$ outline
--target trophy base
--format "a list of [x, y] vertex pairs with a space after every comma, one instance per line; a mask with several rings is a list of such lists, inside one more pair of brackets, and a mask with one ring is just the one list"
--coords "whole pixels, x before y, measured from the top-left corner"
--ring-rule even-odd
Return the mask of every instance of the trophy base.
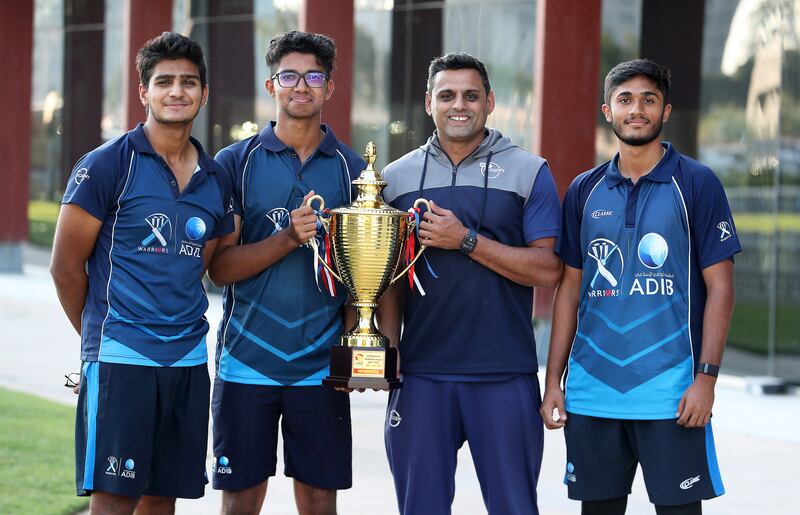
[[399, 388], [403, 385], [397, 375], [398, 352], [396, 348], [372, 347], [353, 347], [340, 345], [331, 348], [331, 356], [330, 375], [323, 380], [323, 384], [333, 387], [374, 389], [379, 390], [389, 390]]

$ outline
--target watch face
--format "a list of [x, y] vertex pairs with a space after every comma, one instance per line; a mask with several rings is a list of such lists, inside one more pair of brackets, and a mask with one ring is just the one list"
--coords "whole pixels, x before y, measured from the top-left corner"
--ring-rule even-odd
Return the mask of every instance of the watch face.
[[476, 245], [477, 241], [476, 235], [474, 231], [469, 231], [464, 237], [461, 243], [460, 250], [463, 253], [467, 254], [474, 250]]

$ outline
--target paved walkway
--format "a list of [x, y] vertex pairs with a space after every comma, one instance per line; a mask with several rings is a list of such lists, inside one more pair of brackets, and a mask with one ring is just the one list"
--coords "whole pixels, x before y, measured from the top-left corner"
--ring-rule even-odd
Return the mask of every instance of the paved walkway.
[[[761, 396], [746, 392], [737, 378], [725, 377], [718, 385], [714, 424], [719, 460], [728, 494], [703, 506], [705, 515], [769, 514], [778, 515], [798, 513], [792, 492], [797, 479], [800, 460], [800, 396]], [[63, 374], [79, 368], [79, 339], [61, 311], [47, 271], [40, 258], [38, 264], [26, 266], [24, 275], [0, 275], [0, 322], [3, 328], [0, 344], [3, 360], [0, 369], [0, 385], [74, 405], [76, 397], [63, 386]], [[353, 394], [354, 488], [339, 495], [339, 511], [344, 515], [380, 515], [397, 513], [393, 489], [383, 447], [382, 427], [386, 397], [384, 392]], [[543, 515], [578, 514], [579, 504], [566, 499], [566, 490], [562, 483], [564, 460], [563, 437], [560, 431], [546, 433], [544, 462], [539, 485], [540, 509]], [[466, 445], [459, 454], [459, 467], [453, 513], [459, 515], [485, 514], [479, 487]], [[295, 512], [290, 481], [279, 473], [270, 483], [264, 513], [289, 514]], [[220, 495], [209, 488], [205, 498], [195, 501], [178, 501], [178, 515], [218, 514]], [[653, 513], [639, 475], [629, 502], [628, 514]], [[213, 328], [221, 315], [220, 297], [212, 296], [208, 316]], [[214, 337], [209, 337], [209, 345], [214, 346]]]

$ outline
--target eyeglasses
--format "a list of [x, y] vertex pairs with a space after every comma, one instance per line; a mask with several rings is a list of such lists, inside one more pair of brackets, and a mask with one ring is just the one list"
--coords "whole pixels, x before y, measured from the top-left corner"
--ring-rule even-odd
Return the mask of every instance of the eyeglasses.
[[66, 381], [64, 385], [65, 387], [74, 389], [79, 385], [80, 381], [80, 373], [75, 372], [73, 373], [65, 374]]
[[315, 71], [309, 71], [303, 74], [293, 71], [283, 71], [275, 74], [271, 77], [271, 81], [277, 79], [280, 86], [286, 88], [296, 87], [302, 77], [306, 85], [311, 88], [323, 88], [328, 77], [325, 72]]

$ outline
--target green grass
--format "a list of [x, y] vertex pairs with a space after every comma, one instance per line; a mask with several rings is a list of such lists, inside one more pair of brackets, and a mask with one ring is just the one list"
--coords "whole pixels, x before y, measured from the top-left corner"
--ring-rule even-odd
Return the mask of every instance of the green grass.
[[[730, 328], [728, 340], [730, 345], [739, 348], [764, 354], [767, 352], [768, 311], [769, 306], [767, 302], [760, 303], [756, 302], [737, 301]], [[793, 354], [800, 354], [800, 305], [786, 303], [777, 305], [776, 330], [776, 351], [780, 353]]]
[[29, 239], [31, 243], [42, 246], [50, 247], [52, 246], [56, 223], [60, 208], [59, 202], [43, 201], [30, 201], [28, 209], [29, 229]]
[[75, 495], [74, 460], [74, 409], [29, 395], [0, 388], [0, 515], [72, 514], [88, 507], [88, 498], [80, 498]]
[[742, 233], [752, 232], [750, 233], [770, 234], [774, 233], [776, 226], [780, 233], [800, 232], [800, 215], [788, 213], [782, 213], [777, 215], [777, 225], [776, 218], [772, 213], [734, 213], [734, 221], [736, 226], [737, 232]]

